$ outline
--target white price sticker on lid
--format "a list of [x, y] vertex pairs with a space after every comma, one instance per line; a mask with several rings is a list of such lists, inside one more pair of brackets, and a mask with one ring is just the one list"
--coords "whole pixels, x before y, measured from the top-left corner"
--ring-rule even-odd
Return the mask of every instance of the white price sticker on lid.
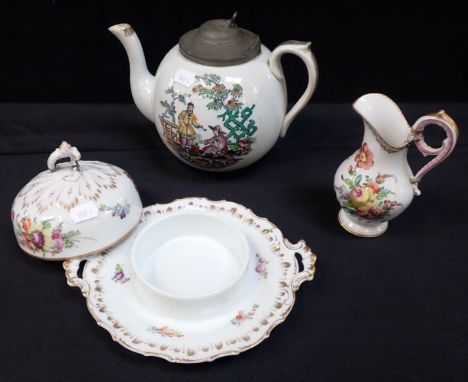
[[74, 223], [78, 223], [95, 218], [98, 214], [98, 210], [97, 206], [93, 203], [92, 202], [88, 202], [77, 206], [71, 209], [69, 214], [71, 219]]
[[186, 87], [190, 87], [194, 84], [195, 80], [195, 75], [192, 73], [183, 69], [179, 69], [175, 74], [174, 79], [174, 81]]

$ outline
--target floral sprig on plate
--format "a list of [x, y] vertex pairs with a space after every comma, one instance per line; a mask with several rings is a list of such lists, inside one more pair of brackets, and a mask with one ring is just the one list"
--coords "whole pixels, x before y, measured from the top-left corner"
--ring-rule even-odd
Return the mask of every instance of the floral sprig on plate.
[[249, 312], [245, 312], [242, 310], [238, 311], [237, 315], [231, 320], [231, 324], [236, 326], [240, 326], [241, 324], [247, 320], [253, 319], [257, 310], [260, 306], [258, 304], [254, 304]]
[[268, 276], [267, 266], [269, 262], [263, 257], [258, 254], [256, 254], [256, 265], [255, 270], [260, 276], [262, 278], [266, 279]]
[[127, 277], [124, 272], [123, 266], [120, 264], [116, 264], [113, 277], [112, 276], [112, 280], [118, 283], [124, 284], [130, 280], [130, 277]]
[[172, 329], [167, 326], [158, 327], [154, 326], [150, 326], [147, 330], [154, 334], [158, 334], [162, 336], [163, 337], [171, 337], [169, 338], [178, 337], [183, 337], [182, 333], [176, 330]]

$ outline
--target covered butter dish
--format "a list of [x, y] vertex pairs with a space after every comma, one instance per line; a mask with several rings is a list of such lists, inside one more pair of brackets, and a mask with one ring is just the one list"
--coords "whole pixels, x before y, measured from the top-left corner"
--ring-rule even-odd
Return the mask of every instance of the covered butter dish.
[[[63, 142], [49, 157], [47, 162], [48, 170], [41, 172], [22, 188], [13, 203], [11, 216], [14, 230], [19, 246], [29, 255], [46, 260], [62, 260], [88, 256], [104, 250], [116, 244], [127, 237], [139, 223], [142, 211], [142, 204], [134, 183], [127, 173], [119, 167], [98, 161], [80, 161], [81, 155], [77, 148], [70, 146], [67, 142]], [[65, 158], [70, 160], [62, 163], [56, 163]]]

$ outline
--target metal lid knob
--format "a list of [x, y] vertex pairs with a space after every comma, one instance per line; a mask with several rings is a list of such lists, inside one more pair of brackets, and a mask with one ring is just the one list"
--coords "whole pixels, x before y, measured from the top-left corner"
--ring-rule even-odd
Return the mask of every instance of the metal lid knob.
[[233, 17], [229, 20], [221, 19], [217, 19], [208, 21], [203, 24], [197, 29], [188, 32], [179, 39], [179, 45], [180, 51], [184, 56], [190, 60], [204, 65], [217, 66], [224, 66], [237, 65], [249, 61], [261, 53], [261, 44], [259, 36], [245, 29], [239, 27], [233, 22], [238, 13], [234, 13]]

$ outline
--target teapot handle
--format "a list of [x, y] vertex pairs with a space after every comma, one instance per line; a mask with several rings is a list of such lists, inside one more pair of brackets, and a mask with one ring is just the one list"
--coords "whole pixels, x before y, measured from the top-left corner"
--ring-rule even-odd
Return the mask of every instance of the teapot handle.
[[269, 68], [276, 79], [280, 81], [284, 81], [284, 75], [281, 60], [282, 55], [286, 53], [290, 53], [300, 57], [306, 66], [308, 73], [308, 83], [305, 91], [296, 103], [285, 116], [282, 125], [279, 136], [284, 137], [291, 123], [297, 115], [306, 105], [310, 99], [317, 85], [318, 69], [316, 60], [310, 48], [312, 42], [304, 42], [291, 40], [281, 44], [273, 50], [269, 62]]
[[[449, 156], [453, 150], [456, 144], [458, 138], [459, 132], [458, 128], [455, 122], [444, 110], [440, 110], [440, 111], [426, 115], [418, 119], [413, 126], [413, 133], [416, 146], [424, 156], [430, 155], [437, 156], [421, 168], [416, 175], [411, 178], [411, 182], [413, 185], [415, 194], [420, 196], [421, 192], [418, 187], [418, 184], [423, 176]], [[425, 142], [423, 133], [426, 126], [429, 125], [436, 125], [444, 129], [447, 136], [443, 141], [441, 146], [438, 148], [434, 148], [430, 146]]]

